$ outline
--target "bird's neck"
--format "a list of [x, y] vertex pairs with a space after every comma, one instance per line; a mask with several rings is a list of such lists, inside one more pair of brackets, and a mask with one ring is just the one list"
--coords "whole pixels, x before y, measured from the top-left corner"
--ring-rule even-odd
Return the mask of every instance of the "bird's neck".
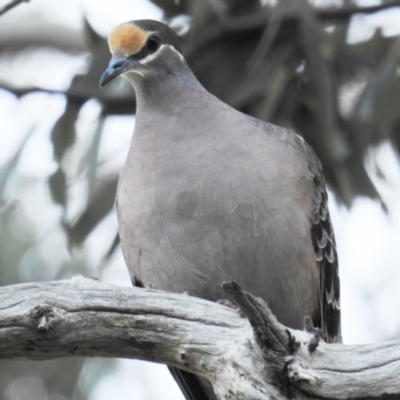
[[183, 69], [182, 66], [177, 74], [175, 69], [164, 71], [162, 75], [153, 74], [148, 76], [143, 76], [142, 79], [132, 82], [135, 90], [137, 102], [136, 114], [137, 120], [146, 114], [151, 113], [165, 114], [178, 113], [184, 102], [186, 102], [187, 93], [194, 91], [206, 91], [186, 64]]

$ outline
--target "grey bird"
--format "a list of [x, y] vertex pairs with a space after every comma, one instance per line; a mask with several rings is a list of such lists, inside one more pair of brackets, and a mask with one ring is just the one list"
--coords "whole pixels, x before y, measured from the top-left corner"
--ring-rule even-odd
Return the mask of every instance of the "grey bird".
[[[305, 316], [311, 317], [315, 326], [322, 330], [328, 342], [341, 342], [338, 262], [334, 236], [327, 205], [327, 194], [319, 160], [304, 140], [293, 132], [256, 119], [235, 110], [205, 90], [185, 62], [177, 35], [166, 24], [149, 20], [126, 22], [115, 28], [108, 37], [112, 59], [100, 82], [100, 87], [120, 75], [133, 85], [137, 100], [136, 124], [126, 163], [121, 173], [117, 194], [117, 206], [121, 244], [133, 283], [139, 286], [153, 285], [159, 289], [178, 293], [187, 292], [191, 295], [214, 301], [221, 299], [225, 296], [219, 286], [222, 281], [235, 280], [246, 290], [264, 299], [281, 322], [290, 327], [302, 329]], [[209, 385], [186, 372], [172, 369], [187, 399], [212, 399], [213, 395]]]

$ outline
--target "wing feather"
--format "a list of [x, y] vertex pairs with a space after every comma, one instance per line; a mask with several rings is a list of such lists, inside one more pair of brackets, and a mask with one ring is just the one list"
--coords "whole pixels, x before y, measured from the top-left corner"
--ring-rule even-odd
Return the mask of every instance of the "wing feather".
[[313, 316], [314, 325], [320, 328], [324, 332], [327, 342], [341, 342], [340, 301], [340, 284], [337, 252], [334, 234], [328, 208], [328, 197], [327, 193], [321, 165], [311, 148], [303, 141], [302, 142], [308, 163], [308, 173], [313, 185], [311, 219], [311, 236], [320, 276], [319, 280], [318, 307]]

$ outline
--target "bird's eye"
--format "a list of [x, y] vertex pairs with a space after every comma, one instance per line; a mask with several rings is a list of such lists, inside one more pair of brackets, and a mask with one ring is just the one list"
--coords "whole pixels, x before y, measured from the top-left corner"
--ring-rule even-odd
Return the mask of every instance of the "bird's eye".
[[159, 37], [154, 35], [148, 38], [146, 45], [147, 47], [151, 52], [155, 52], [160, 47], [161, 41]]

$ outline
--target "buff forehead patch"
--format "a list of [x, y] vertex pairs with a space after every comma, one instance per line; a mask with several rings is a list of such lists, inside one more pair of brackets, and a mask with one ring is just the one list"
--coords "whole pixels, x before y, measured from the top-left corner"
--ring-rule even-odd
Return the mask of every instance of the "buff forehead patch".
[[108, 42], [111, 53], [120, 53], [126, 56], [134, 54], [140, 51], [143, 47], [147, 39], [152, 32], [146, 31], [131, 23], [125, 23], [114, 28], [109, 35]]

